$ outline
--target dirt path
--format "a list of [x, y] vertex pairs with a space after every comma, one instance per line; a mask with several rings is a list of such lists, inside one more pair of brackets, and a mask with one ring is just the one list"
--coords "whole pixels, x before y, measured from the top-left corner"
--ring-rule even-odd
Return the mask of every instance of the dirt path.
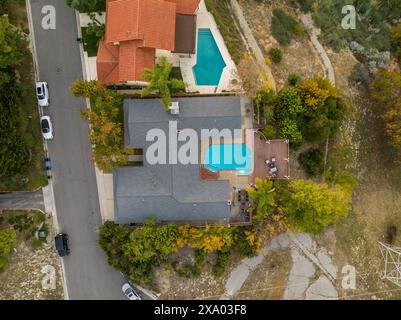
[[276, 91], [276, 84], [272, 72], [271, 68], [266, 64], [265, 59], [263, 53], [256, 40], [246, 20], [242, 9], [236, 0], [231, 0], [231, 6], [233, 10], [234, 14], [238, 21], [246, 39], [248, 45], [253, 52], [256, 59], [257, 63], [265, 78], [269, 85], [269, 87]]
[[315, 48], [319, 55], [326, 69], [326, 73], [328, 78], [332, 83], [335, 87], [335, 76], [334, 69], [330, 60], [324, 48], [321, 44], [318, 39], [318, 35], [320, 34], [320, 30], [314, 26], [314, 24], [311, 16], [309, 12], [308, 14], [304, 15], [303, 16], [301, 20], [305, 27]]

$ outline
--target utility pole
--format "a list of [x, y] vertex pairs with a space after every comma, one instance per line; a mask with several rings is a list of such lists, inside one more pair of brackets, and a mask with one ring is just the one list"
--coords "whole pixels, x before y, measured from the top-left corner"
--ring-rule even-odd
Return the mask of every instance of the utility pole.
[[382, 276], [383, 279], [386, 279], [398, 286], [401, 287], [401, 248], [392, 245], [379, 242], [379, 247], [384, 260], [384, 270]]

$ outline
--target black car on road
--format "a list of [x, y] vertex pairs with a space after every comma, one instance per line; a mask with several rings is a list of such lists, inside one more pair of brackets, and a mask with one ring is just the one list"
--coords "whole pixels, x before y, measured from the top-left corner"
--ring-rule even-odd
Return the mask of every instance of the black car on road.
[[68, 244], [68, 235], [64, 233], [59, 233], [55, 238], [55, 246], [58, 253], [60, 257], [63, 257], [69, 255], [70, 251]]

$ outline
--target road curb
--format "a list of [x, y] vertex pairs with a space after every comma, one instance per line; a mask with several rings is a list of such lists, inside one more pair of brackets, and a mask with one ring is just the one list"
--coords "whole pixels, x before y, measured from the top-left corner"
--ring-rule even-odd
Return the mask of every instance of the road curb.
[[148, 290], [138, 285], [134, 285], [135, 287], [144, 293], [152, 299], [154, 300], [158, 300], [158, 297], [154, 294]]

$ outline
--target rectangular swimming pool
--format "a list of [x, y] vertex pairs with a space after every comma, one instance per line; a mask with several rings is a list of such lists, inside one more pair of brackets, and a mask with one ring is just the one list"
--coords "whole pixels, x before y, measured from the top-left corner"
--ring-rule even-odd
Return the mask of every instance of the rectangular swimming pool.
[[210, 29], [202, 29], [202, 28], [198, 30], [197, 63], [193, 68], [195, 79], [197, 85], [203, 85], [216, 86], [219, 84], [223, 69], [227, 66], [220, 52], [212, 33]]
[[217, 145], [211, 145], [206, 149], [204, 159], [204, 164], [205, 168], [212, 172], [217, 172], [227, 170], [236, 170], [238, 175], [248, 175], [252, 173], [252, 157], [251, 150], [244, 144], [221, 144]]

